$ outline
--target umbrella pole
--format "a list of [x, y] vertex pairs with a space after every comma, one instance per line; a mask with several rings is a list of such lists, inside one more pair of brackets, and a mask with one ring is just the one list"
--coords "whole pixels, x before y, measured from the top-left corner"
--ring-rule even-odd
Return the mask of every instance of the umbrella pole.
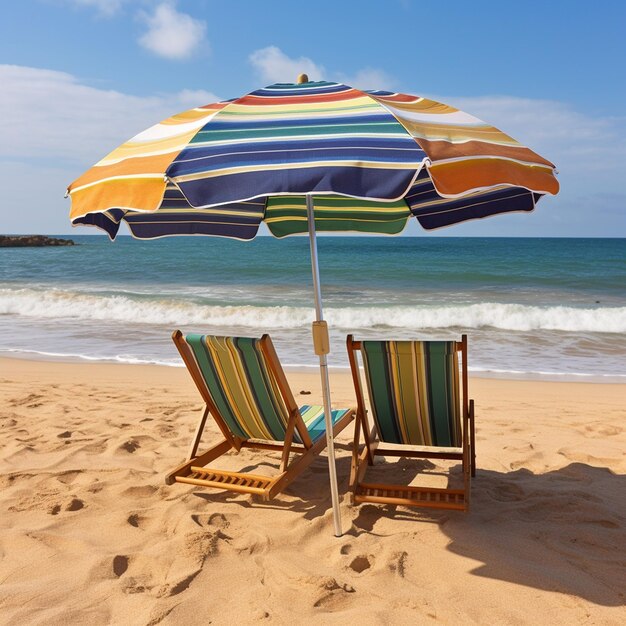
[[335, 458], [330, 390], [327, 361], [327, 355], [329, 351], [329, 342], [327, 326], [323, 318], [323, 312], [319, 272], [313, 198], [312, 194], [306, 194], [306, 201], [308, 225], [316, 316], [316, 320], [313, 324], [313, 339], [315, 351], [319, 358], [327, 443], [330, 486], [333, 512], [334, 532], [336, 537], [342, 536]]

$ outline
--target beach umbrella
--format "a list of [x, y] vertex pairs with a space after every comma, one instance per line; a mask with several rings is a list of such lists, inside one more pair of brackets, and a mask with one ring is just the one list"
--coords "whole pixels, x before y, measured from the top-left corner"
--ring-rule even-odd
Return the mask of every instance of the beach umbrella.
[[312, 82], [303, 74], [296, 83], [278, 83], [235, 99], [201, 106], [173, 116], [131, 138], [69, 185], [71, 223], [100, 227], [114, 240], [123, 219], [134, 237], [144, 240], [173, 235], [210, 235], [246, 240], [254, 238], [263, 220], [276, 238], [305, 233], [309, 235], [315, 304], [314, 349], [319, 358], [328, 440], [328, 456], [335, 535], [341, 533], [331, 422], [331, 402], [327, 366], [329, 339], [323, 312], [315, 232], [327, 231], [396, 234], [403, 230], [412, 215], [428, 230], [504, 212], [531, 211], [544, 194], [556, 194], [559, 188], [553, 164], [494, 127], [469, 114], [427, 98], [379, 90], [366, 92], [335, 82]]

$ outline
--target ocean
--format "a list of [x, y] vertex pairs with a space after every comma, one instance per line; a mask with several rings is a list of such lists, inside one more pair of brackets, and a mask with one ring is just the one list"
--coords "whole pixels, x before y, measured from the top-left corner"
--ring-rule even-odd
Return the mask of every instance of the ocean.
[[[351, 332], [358, 338], [457, 338], [468, 333], [470, 372], [480, 375], [576, 380], [626, 381], [626, 239], [378, 237], [320, 237], [318, 246], [325, 315], [331, 330], [330, 366], [348, 367], [344, 336]], [[255, 336], [270, 332], [283, 363], [289, 366], [315, 366], [309, 327], [314, 315], [308, 238], [297, 237], [281, 240], [262, 236], [251, 242], [202, 237], [182, 237], [143, 242], [124, 236], [111, 243], [106, 236], [74, 235], [77, 247], [0, 249], [0, 356], [182, 365], [170, 336], [174, 329], [215, 334]]]

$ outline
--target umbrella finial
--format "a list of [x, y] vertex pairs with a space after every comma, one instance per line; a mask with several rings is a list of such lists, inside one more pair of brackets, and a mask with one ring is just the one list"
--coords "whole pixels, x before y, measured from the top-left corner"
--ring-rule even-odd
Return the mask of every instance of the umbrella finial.
[[297, 79], [297, 84], [300, 84], [309, 82], [309, 79], [307, 74], [305, 73], [300, 73]]

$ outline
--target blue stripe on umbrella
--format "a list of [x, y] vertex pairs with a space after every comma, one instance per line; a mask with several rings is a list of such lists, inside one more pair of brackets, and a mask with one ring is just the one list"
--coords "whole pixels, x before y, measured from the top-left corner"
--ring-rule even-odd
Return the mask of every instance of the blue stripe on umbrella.
[[406, 169], [350, 167], [341, 164], [341, 168], [332, 166], [275, 170], [270, 177], [267, 171], [246, 172], [188, 181], [176, 181], [192, 206], [201, 207], [204, 198], [211, 197], [216, 204], [235, 202], [243, 197], [252, 198], [267, 195], [316, 193], [331, 192], [337, 195], [343, 195], [391, 200], [401, 197], [409, 186], [415, 174], [415, 168]]

